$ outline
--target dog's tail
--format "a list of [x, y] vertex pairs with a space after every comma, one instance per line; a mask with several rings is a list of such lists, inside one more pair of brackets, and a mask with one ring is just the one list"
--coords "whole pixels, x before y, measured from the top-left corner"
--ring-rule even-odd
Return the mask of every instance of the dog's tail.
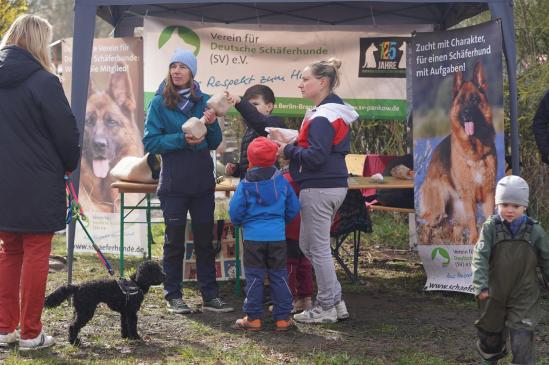
[[68, 284], [58, 288], [46, 297], [44, 305], [47, 308], [51, 308], [59, 306], [61, 303], [71, 297], [77, 289], [77, 285]]

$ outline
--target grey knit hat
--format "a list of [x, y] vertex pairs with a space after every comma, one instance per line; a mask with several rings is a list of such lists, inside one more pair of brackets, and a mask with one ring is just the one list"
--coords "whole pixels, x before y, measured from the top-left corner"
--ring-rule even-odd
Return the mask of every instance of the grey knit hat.
[[522, 178], [518, 176], [513, 175], [509, 175], [504, 177], [497, 183], [495, 195], [495, 205], [505, 203], [515, 204], [526, 207], [528, 206], [529, 196], [529, 187], [526, 181]]

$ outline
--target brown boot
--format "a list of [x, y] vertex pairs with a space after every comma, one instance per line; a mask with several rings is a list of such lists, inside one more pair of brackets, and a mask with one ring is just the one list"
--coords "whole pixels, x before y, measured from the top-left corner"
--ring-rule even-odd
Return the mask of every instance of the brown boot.
[[262, 328], [262, 324], [260, 319], [250, 320], [248, 320], [248, 316], [245, 316], [244, 318], [236, 320], [235, 325], [236, 328], [239, 329], [253, 331], [260, 331]]
[[303, 310], [307, 310], [312, 308], [313, 307], [312, 298], [310, 297], [304, 297], [303, 299], [302, 297], [303, 303]]
[[302, 298], [298, 298], [292, 301], [292, 309], [291, 314], [293, 314], [301, 312], [303, 309], [302, 310], [303, 304], [303, 300]]
[[299, 313], [305, 310], [312, 308], [312, 301], [311, 297], [305, 297], [303, 298], [297, 298], [297, 299], [293, 301], [293, 305], [292, 314]]

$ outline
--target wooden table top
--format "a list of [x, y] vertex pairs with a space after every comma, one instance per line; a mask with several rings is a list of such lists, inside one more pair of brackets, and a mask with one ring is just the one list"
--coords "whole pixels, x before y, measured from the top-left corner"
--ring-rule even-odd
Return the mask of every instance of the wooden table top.
[[383, 182], [378, 182], [372, 181], [370, 177], [358, 176], [353, 176], [348, 178], [349, 189], [414, 189], [414, 180], [402, 179], [394, 178], [396, 177], [384, 176]]
[[[413, 189], [414, 185], [413, 180], [398, 179], [393, 177], [385, 177], [383, 182], [373, 182], [370, 177], [357, 176], [353, 176], [348, 178], [349, 189], [365, 189], [369, 188], [380, 189]], [[155, 193], [157, 188], [157, 183], [151, 184], [122, 181], [118, 181], [111, 184], [112, 189], [118, 189], [119, 193]], [[226, 177], [222, 182], [216, 185], [216, 191], [235, 191], [238, 184], [239, 179], [230, 177]]]

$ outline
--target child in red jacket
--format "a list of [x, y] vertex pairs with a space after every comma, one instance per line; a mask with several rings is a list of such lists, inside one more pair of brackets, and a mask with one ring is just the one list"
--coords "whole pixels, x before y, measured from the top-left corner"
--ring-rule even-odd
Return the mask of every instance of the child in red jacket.
[[[288, 281], [293, 297], [293, 313], [297, 313], [312, 308], [312, 303], [313, 282], [312, 275], [312, 264], [303, 254], [299, 247], [300, 215], [298, 214], [286, 227], [287, 259]], [[288, 171], [283, 176], [288, 180], [296, 193], [299, 197], [299, 187], [292, 179]]]

